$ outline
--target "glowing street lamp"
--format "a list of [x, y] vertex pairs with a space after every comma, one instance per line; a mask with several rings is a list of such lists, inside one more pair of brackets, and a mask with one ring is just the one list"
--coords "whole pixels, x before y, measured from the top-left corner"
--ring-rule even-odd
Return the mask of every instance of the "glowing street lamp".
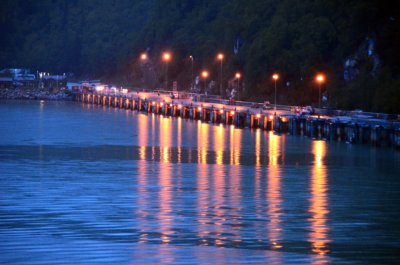
[[166, 85], [165, 89], [167, 90], [168, 88], [168, 64], [171, 59], [171, 54], [168, 52], [164, 52], [162, 56], [163, 61], [167, 62], [166, 63], [166, 83], [165, 87]]
[[325, 81], [325, 76], [322, 74], [317, 74], [316, 78], [315, 79], [318, 84], [319, 88], [319, 108], [321, 108], [321, 86]]
[[140, 60], [142, 61], [146, 61], [148, 57], [146, 53], [142, 53], [140, 56]]
[[241, 75], [238, 71], [235, 75], [235, 77], [237, 80], [237, 88], [239, 92], [240, 82], [239, 84], [241, 76]]
[[275, 90], [274, 105], [274, 110], [276, 110], [277, 96], [277, 87], [276, 83], [279, 78], [279, 75], [276, 73], [275, 72], [272, 76], [273, 80], [274, 80]]
[[207, 79], [209, 75], [208, 71], [204, 70], [203, 70], [201, 74], [202, 78], [203, 76], [204, 82], [204, 91], [206, 91], [206, 79]]
[[163, 60], [167, 62], [169, 62], [169, 61], [171, 58], [171, 54], [168, 52], [164, 52], [163, 55]]
[[217, 56], [217, 60], [221, 61], [220, 62], [220, 92], [221, 96], [223, 94], [222, 83], [222, 70], [224, 55], [223, 53], [218, 53]]

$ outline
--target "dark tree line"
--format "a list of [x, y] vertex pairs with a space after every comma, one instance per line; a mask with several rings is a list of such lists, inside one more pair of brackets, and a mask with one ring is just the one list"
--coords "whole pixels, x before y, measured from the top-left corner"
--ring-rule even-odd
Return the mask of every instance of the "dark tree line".
[[[218, 51], [224, 52], [223, 70], [225, 85], [237, 70], [243, 73], [243, 83], [245, 90], [240, 94], [241, 98], [272, 100], [274, 88], [270, 75], [277, 70], [281, 75], [278, 85], [280, 103], [293, 104], [315, 104], [318, 100], [317, 86], [314, 81], [315, 74], [320, 71], [327, 74], [327, 82], [323, 86], [323, 92], [328, 98], [327, 106], [351, 109], [360, 108], [367, 110], [400, 113], [400, 55], [398, 50], [400, 46], [400, 17], [393, 1], [377, 0], [306, 0], [302, 1], [290, 0], [194, 0], [190, 1], [132, 0], [4, 0], [0, 9], [0, 68], [19, 67], [60, 73], [71, 72], [80, 78], [97, 78], [137, 86], [143, 86], [143, 75], [138, 60], [140, 52], [147, 51], [153, 63], [157, 85], [161, 86], [164, 81], [165, 66], [161, 60], [161, 53], [165, 50], [172, 51], [173, 57], [169, 65], [169, 79], [178, 81], [180, 90], [189, 88], [191, 65], [189, 55], [193, 55], [195, 74], [205, 68], [211, 71], [211, 79], [218, 81], [219, 65], [215, 57]], [[344, 79], [346, 60], [354, 58], [350, 78]], [[368, 40], [373, 40], [373, 55], [368, 54]]]

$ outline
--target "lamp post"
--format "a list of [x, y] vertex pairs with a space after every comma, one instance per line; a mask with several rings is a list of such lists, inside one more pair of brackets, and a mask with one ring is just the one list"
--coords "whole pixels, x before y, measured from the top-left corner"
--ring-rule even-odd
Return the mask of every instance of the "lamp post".
[[319, 90], [319, 108], [321, 108], [321, 86], [323, 82], [324, 84], [325, 80], [325, 76], [322, 74], [317, 74], [316, 79], [317, 84], [318, 82]]
[[189, 57], [191, 61], [191, 78], [190, 89], [192, 92], [194, 83], [193, 81], [193, 77], [194, 63], [194, 58], [191, 54]]
[[218, 53], [217, 58], [220, 62], [220, 95], [224, 94], [223, 93], [222, 84], [222, 70], [223, 64], [224, 54], [222, 53]]
[[[139, 58], [140, 62], [142, 65], [142, 66], [146, 65], [148, 58], [148, 57], [147, 53], [143, 52], [144, 53], [141, 53]], [[142, 81], [142, 85], [145, 87], [147, 83], [146, 76], [146, 71], [144, 70], [145, 68], [140, 69], [142, 70], [142, 76], [143, 74]]]
[[274, 81], [275, 90], [274, 103], [274, 109], [276, 112], [277, 98], [277, 85], [276, 85], [278, 78], [279, 80], [279, 75], [276, 73], [275, 72], [272, 76], [272, 77]]
[[235, 77], [237, 80], [237, 88], [239, 92], [240, 85], [239, 81], [240, 82], [241, 75], [238, 71], [235, 75]]
[[240, 91], [239, 93], [240, 87], [240, 81], [241, 75], [238, 71], [235, 75], [235, 77], [237, 81], [237, 89], [236, 93], [233, 93], [233, 95], [231, 94], [232, 97], [234, 95], [237, 93], [238, 95], [238, 99], [240, 96]]
[[206, 79], [207, 79], [209, 75], [208, 71], [204, 70], [203, 70], [201, 74], [202, 78], [203, 76], [204, 84], [204, 92], [206, 92]]
[[162, 57], [163, 59], [166, 63], [166, 81], [165, 90], [169, 89], [168, 88], [168, 64], [171, 59], [171, 54], [168, 52], [164, 52]]

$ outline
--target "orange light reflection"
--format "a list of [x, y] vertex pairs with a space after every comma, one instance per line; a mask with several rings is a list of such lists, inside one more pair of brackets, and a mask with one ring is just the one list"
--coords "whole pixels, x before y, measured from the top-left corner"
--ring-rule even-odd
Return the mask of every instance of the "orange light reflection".
[[261, 165], [261, 130], [256, 130], [255, 133], [255, 156], [256, 156], [255, 160], [256, 167], [262, 166]]
[[[229, 184], [229, 203], [227, 204], [231, 206], [231, 209], [229, 211], [229, 221], [232, 225], [228, 232], [232, 235], [229, 236], [231, 244], [240, 244], [242, 241], [242, 233], [241, 231], [243, 223], [242, 218], [243, 214], [242, 209], [243, 211], [243, 200], [242, 196], [243, 192], [242, 187], [242, 175], [243, 175], [241, 171], [242, 167], [237, 164], [235, 164], [228, 167]], [[242, 141], [239, 139], [236, 141]]]
[[268, 179], [267, 198], [268, 204], [267, 213], [270, 221], [268, 224], [268, 235], [272, 250], [273, 249], [279, 249], [283, 247], [280, 243], [281, 237], [281, 226], [280, 228], [282, 210], [281, 207], [282, 202], [281, 191], [281, 181], [279, 161], [279, 157], [281, 153], [281, 148], [280, 144], [281, 138], [270, 131], [268, 139], [268, 154], [269, 158], [268, 169]]
[[207, 164], [207, 152], [209, 144], [209, 130], [210, 126], [201, 122], [202, 121], [198, 121], [198, 131], [197, 129], [198, 135], [197, 141], [198, 151], [198, 163], [201, 164]]
[[215, 169], [213, 176], [213, 191], [215, 198], [213, 210], [214, 210], [214, 216], [215, 216], [213, 221], [215, 225], [214, 227], [215, 231], [215, 244], [218, 246], [223, 246], [226, 242], [226, 236], [222, 236], [227, 232], [226, 223], [226, 210], [224, 210], [225, 198], [226, 198], [225, 193], [225, 178], [224, 167], [221, 165], [217, 165], [213, 168]]
[[[312, 141], [312, 151], [314, 155], [314, 162], [312, 170], [310, 187], [311, 185], [311, 195], [309, 212], [313, 215], [310, 219], [311, 226], [310, 239], [313, 252], [323, 256], [329, 253], [328, 243], [330, 242], [328, 235], [327, 216], [329, 212], [328, 205], [327, 190], [328, 192], [327, 179], [327, 169], [324, 161], [327, 146], [325, 141]], [[325, 259], [318, 259], [315, 264], [323, 264], [329, 261]]]
[[178, 163], [181, 163], [182, 151], [182, 121], [181, 117], [178, 117], [178, 119], [177, 123], [178, 123], [176, 139], [177, 139], [177, 159]]
[[211, 227], [212, 227], [209, 223], [208, 212], [209, 208], [209, 204], [208, 197], [209, 199], [208, 177], [208, 168], [206, 164], [197, 164], [197, 193], [198, 225], [198, 237], [201, 238], [200, 245], [208, 245], [209, 243], [207, 239], [211, 233]]
[[173, 220], [172, 215], [172, 211], [171, 202], [173, 201], [172, 186], [172, 171], [171, 156], [170, 152], [172, 143], [172, 136], [171, 127], [172, 120], [168, 118], [160, 118], [160, 128], [159, 132], [160, 146], [160, 166], [158, 179], [159, 181], [159, 228], [161, 235], [161, 239], [162, 243], [167, 244], [171, 242], [171, 235], [174, 233], [171, 231]]
[[138, 166], [142, 169], [138, 173], [138, 193], [142, 195], [137, 197], [138, 210], [137, 214], [139, 219], [140, 219], [141, 229], [139, 240], [140, 243], [144, 243], [148, 240], [148, 236], [147, 231], [149, 231], [146, 225], [146, 219], [148, 214], [146, 210], [147, 208], [147, 203], [148, 199], [146, 195], [148, 194], [147, 187], [147, 169], [148, 167], [146, 159], [146, 149], [148, 133], [148, 118], [143, 115], [138, 115], [138, 127], [142, 129], [138, 131], [139, 154]]
[[230, 150], [230, 165], [240, 165], [240, 157], [242, 137], [242, 131], [241, 129], [237, 129], [233, 126], [230, 126], [229, 129]]
[[138, 130], [138, 142], [140, 146], [139, 147], [139, 157], [141, 160], [145, 160], [146, 158], [146, 148], [148, 140], [148, 117], [143, 115], [138, 115], [138, 127], [142, 129]]
[[160, 120], [160, 128], [159, 132], [160, 134], [159, 138], [160, 144], [160, 161], [167, 163], [171, 163], [171, 151], [172, 121], [170, 118], [162, 117], [158, 120]]
[[224, 157], [223, 158], [225, 146], [225, 135], [224, 135], [226, 131], [224, 127], [217, 126], [213, 128], [215, 129], [214, 133], [214, 149], [216, 150], [216, 154], [215, 159], [216, 159], [215, 163], [218, 165], [223, 165], [223, 161]]

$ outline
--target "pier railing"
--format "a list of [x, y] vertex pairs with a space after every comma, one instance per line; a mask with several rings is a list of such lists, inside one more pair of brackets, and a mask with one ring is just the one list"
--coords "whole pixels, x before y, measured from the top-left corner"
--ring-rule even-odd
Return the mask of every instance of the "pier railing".
[[[261, 108], [262, 103], [258, 102], [242, 101], [231, 101], [227, 99], [223, 99], [218, 95], [212, 95], [202, 94], [184, 91], [179, 91], [156, 89], [157, 90], [141, 89], [137, 89], [127, 94], [117, 92], [101, 93], [106, 95], [125, 96], [133, 96], [145, 93], [150, 94], [156, 94], [161, 97], [164, 97], [173, 95], [174, 99], [189, 99], [198, 102], [214, 103], [218, 104], [231, 105], [252, 108]], [[392, 114], [380, 113], [366, 112], [359, 110], [340, 110], [328, 108], [314, 108], [314, 114], [322, 116], [345, 116], [357, 118], [377, 119], [390, 120], [396, 120], [400, 121], [400, 115]], [[297, 110], [302, 107], [297, 106], [285, 105], [278, 104], [280, 105], [276, 105], [277, 110], [285, 111], [290, 112], [297, 114]], [[274, 105], [270, 104], [270, 108], [268, 109], [273, 109]]]

